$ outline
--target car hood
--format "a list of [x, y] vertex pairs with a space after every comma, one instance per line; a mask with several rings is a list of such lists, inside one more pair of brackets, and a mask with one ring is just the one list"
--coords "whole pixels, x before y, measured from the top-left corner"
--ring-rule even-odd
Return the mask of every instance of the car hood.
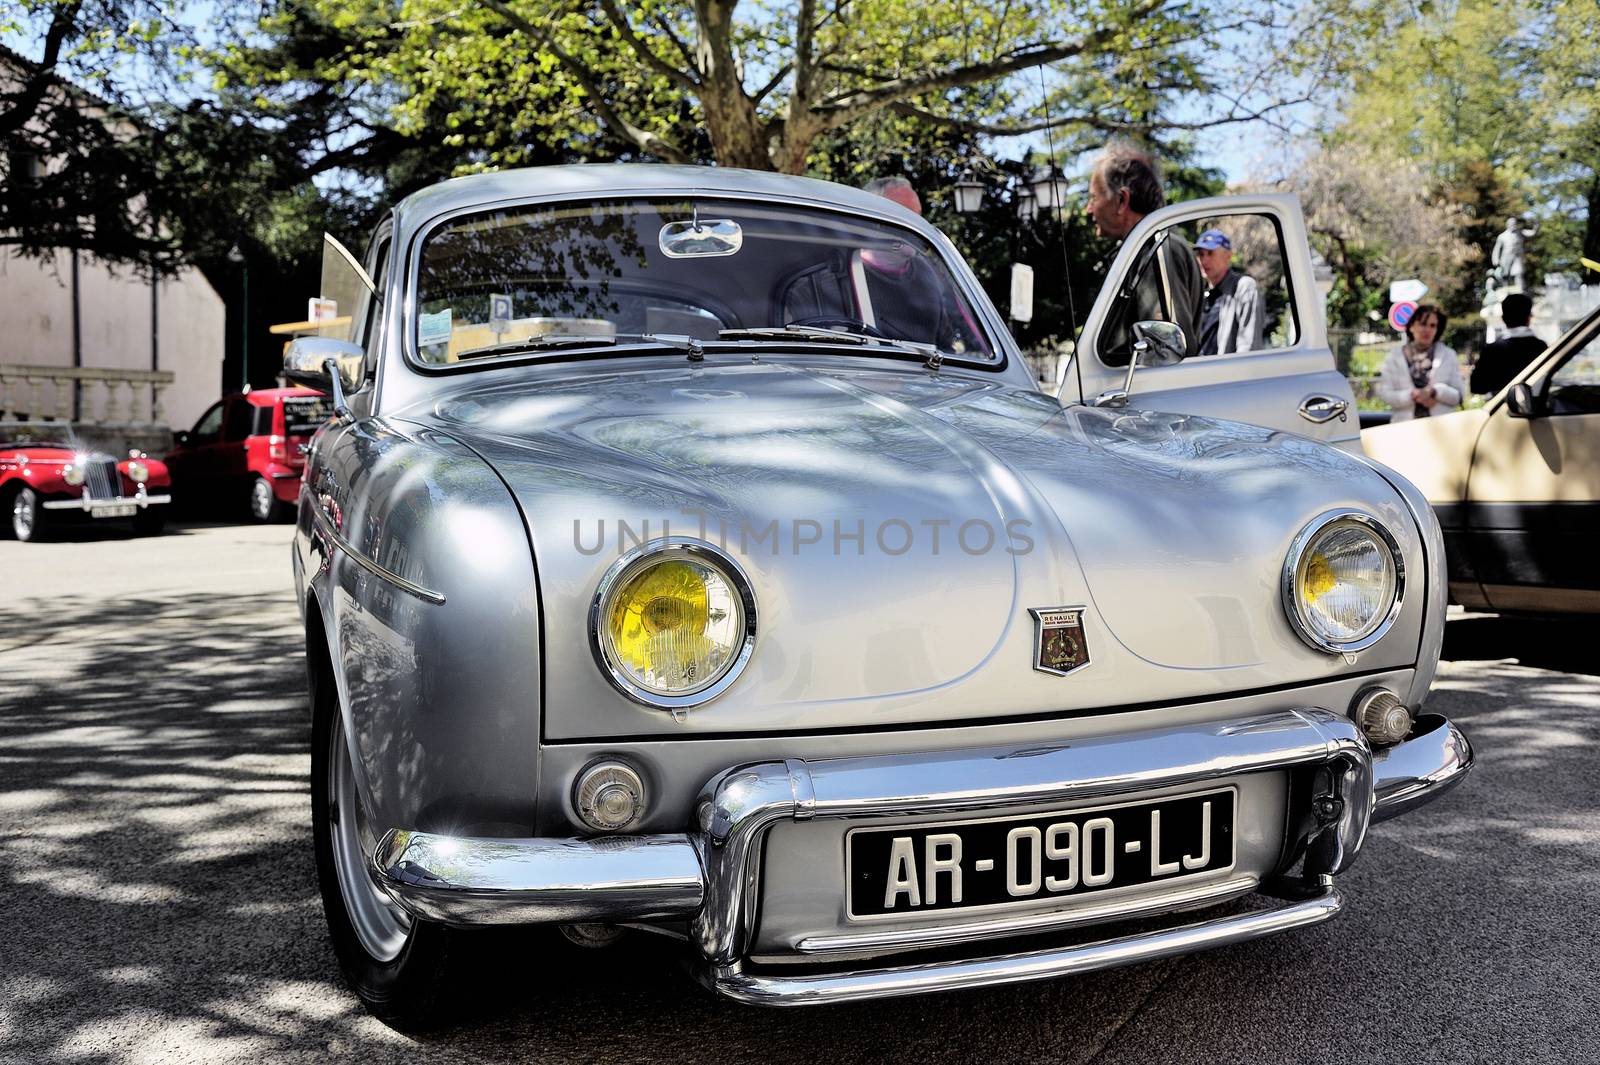
[[[575, 373], [527, 384], [467, 389], [408, 416], [463, 440], [493, 466], [519, 500], [535, 550], [545, 626], [547, 735], [572, 738], [638, 732], [643, 707], [597, 715], [595, 707], [619, 700], [593, 664], [587, 612], [604, 569], [640, 540], [686, 535], [720, 544], [749, 574], [761, 616], [757, 650], [744, 676], [720, 698], [686, 717], [695, 727], [746, 730], [967, 718], [1188, 698], [1325, 678], [1350, 664], [1306, 648], [1289, 629], [1278, 601], [1281, 567], [1293, 536], [1318, 513], [1343, 505], [1371, 511], [1394, 530], [1413, 564], [1421, 564], [1416, 531], [1396, 493], [1363, 462], [1289, 434], [1186, 416], [1061, 407], [1051, 398], [981, 375], [776, 360]], [[1081, 605], [1091, 666], [1064, 678], [1034, 670], [1035, 609]], [[1416, 632], [1382, 641], [1362, 667], [1414, 661]]]

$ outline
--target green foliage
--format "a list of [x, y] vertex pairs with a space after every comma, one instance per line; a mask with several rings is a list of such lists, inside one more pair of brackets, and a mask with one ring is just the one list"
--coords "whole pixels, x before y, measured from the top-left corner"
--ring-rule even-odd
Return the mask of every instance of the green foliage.
[[1478, 252], [1476, 269], [1445, 293], [1446, 305], [1457, 311], [1476, 309], [1493, 242], [1510, 214], [1528, 212], [1540, 229], [1529, 249], [1529, 277], [1552, 271], [1575, 271], [1578, 255], [1600, 253], [1600, 23], [1593, 0], [1450, 0], [1416, 7], [1387, 8], [1373, 13], [1371, 32], [1386, 41], [1382, 52], [1352, 51], [1343, 74], [1347, 88], [1339, 108], [1345, 117], [1333, 135], [1336, 146], [1390, 151], [1421, 166], [1433, 197], [1460, 210], [1462, 238]]

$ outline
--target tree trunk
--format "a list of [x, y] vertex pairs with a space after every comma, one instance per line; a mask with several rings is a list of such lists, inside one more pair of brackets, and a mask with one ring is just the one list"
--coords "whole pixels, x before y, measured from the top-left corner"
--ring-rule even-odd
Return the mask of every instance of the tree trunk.
[[715, 158], [721, 165], [763, 170], [774, 170], [774, 163], [768, 149], [766, 130], [757, 112], [756, 103], [744, 89], [742, 66], [735, 54], [733, 38], [733, 10], [738, 0], [695, 0], [695, 11], [699, 32], [695, 55], [700, 73], [699, 96]]

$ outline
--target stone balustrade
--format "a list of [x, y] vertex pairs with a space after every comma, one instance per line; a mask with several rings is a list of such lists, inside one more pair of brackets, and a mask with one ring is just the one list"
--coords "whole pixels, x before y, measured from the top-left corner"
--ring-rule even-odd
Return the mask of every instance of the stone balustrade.
[[[162, 391], [175, 380], [171, 371], [82, 368], [0, 363], [0, 422], [15, 421], [76, 424], [82, 426], [165, 429], [166, 415], [162, 405]], [[74, 412], [74, 395], [80, 396], [78, 413]]]

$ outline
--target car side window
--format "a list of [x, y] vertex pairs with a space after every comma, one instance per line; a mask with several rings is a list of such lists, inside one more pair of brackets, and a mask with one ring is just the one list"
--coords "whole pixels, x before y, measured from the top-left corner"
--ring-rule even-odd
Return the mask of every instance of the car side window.
[[1572, 354], [1550, 378], [1547, 395], [1548, 410], [1553, 414], [1579, 414], [1600, 413], [1600, 333], [1596, 333], [1587, 343]]
[[1241, 214], [1211, 217], [1172, 226], [1153, 234], [1141, 247], [1109, 313], [1099, 344], [1101, 361], [1110, 366], [1126, 366], [1134, 340], [1131, 327], [1139, 320], [1173, 321], [1185, 330], [1188, 357], [1228, 356], [1295, 347], [1300, 337], [1298, 314], [1287, 274], [1283, 237], [1276, 218], [1265, 214]]
[[242, 441], [251, 433], [254, 423], [251, 403], [241, 397], [227, 401], [223, 423], [223, 441], [228, 442]]
[[223, 415], [223, 404], [219, 401], [206, 411], [196, 423], [190, 434], [192, 444], [201, 444], [212, 443], [219, 439]]

